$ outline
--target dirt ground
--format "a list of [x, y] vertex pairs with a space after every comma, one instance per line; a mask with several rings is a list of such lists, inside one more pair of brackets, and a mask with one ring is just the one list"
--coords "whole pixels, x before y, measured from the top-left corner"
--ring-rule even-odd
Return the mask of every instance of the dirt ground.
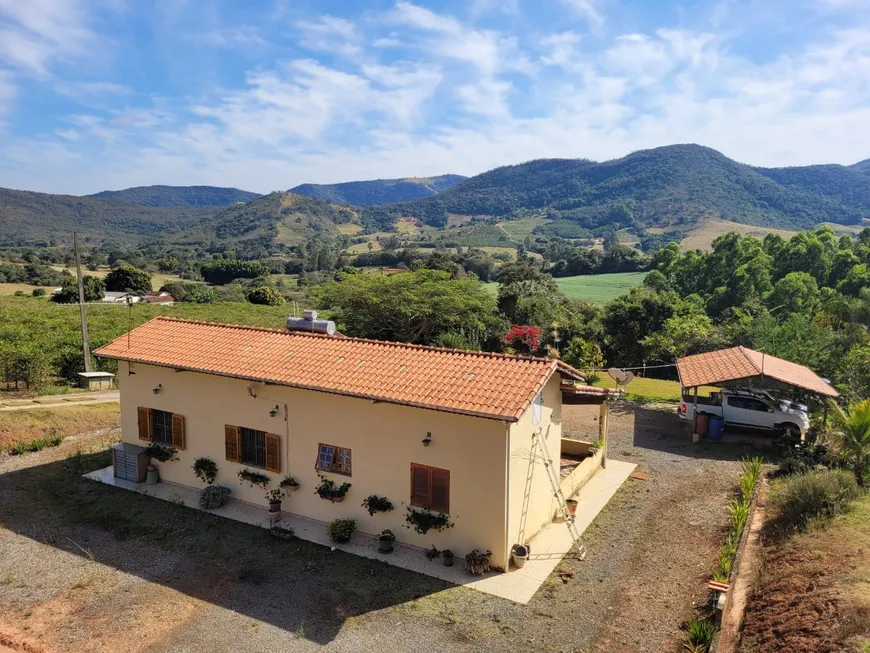
[[54, 435], [71, 436], [85, 431], [120, 425], [120, 405], [116, 402], [84, 405], [66, 405], [62, 407], [30, 408], [23, 410], [0, 411], [0, 450], [6, 450], [17, 442], [25, 442]]
[[[660, 652], [680, 650], [680, 625], [706, 597], [704, 585], [714, 565], [742, 455], [758, 453], [755, 439], [692, 445], [669, 405], [661, 409], [623, 404], [610, 411], [610, 457], [637, 463], [647, 480], [629, 479], [586, 532], [587, 560], [566, 559], [529, 604], [524, 606], [400, 569], [302, 541], [278, 542], [263, 530], [82, 479], [83, 472], [108, 464], [106, 437], [70, 439], [54, 449], [14, 457], [0, 456], [0, 643], [17, 650], [43, 653], [197, 651], [418, 651], [421, 646], [448, 651]], [[566, 424], [576, 418], [567, 407]]]
[[850, 514], [838, 518], [828, 525], [817, 525], [807, 533], [795, 534], [784, 539], [773, 533], [766, 533], [763, 539], [763, 570], [747, 607], [740, 649], [741, 653], [762, 653], [784, 651], [795, 653], [841, 653], [849, 651], [864, 653], [870, 650], [870, 495], [862, 500]]

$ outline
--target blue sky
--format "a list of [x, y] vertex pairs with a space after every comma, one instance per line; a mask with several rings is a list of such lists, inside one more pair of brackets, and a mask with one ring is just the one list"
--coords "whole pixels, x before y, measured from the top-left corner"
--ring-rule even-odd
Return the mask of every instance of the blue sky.
[[657, 0], [474, 0], [440, 2], [364, 0], [0, 0], [0, 186], [77, 194], [148, 184], [234, 186], [263, 193], [304, 183], [455, 173], [471, 175], [494, 167], [542, 157], [617, 158], [634, 150], [681, 142], [698, 142], [750, 164], [775, 166], [831, 162], [848, 164], [870, 157], [870, 0], [719, 0], [708, 2]]

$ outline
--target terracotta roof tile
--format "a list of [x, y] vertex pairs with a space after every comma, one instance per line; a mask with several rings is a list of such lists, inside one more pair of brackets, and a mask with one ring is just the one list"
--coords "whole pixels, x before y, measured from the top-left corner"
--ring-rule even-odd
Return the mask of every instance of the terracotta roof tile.
[[738, 380], [759, 376], [765, 376], [827, 396], [838, 396], [838, 392], [807, 367], [750, 349], [743, 347], [735, 347], [677, 359], [677, 367], [682, 387], [692, 387]]
[[94, 352], [98, 356], [259, 381], [465, 414], [515, 421], [521, 416], [553, 373], [583, 381], [581, 373], [556, 360], [437, 348], [399, 343], [182, 320], [164, 317], [157, 317]]

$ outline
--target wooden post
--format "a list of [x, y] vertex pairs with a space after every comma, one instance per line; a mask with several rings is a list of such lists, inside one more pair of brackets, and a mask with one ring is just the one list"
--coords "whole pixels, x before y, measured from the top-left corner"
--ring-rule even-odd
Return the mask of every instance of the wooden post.
[[602, 460], [602, 468], [606, 468], [607, 452], [607, 426], [609, 406], [609, 403], [606, 398], [599, 408], [599, 440], [603, 451]]
[[697, 426], [698, 420], [698, 386], [695, 386], [694, 389], [693, 408], [694, 406], [693, 417], [693, 440], [695, 435], [698, 435], [698, 430]]
[[87, 374], [91, 372], [91, 359], [89, 345], [89, 340], [87, 326], [87, 318], [83, 283], [77, 237], [77, 232], [74, 232], [74, 249], [76, 265], [80, 311], [83, 354], [84, 362], [84, 370]]

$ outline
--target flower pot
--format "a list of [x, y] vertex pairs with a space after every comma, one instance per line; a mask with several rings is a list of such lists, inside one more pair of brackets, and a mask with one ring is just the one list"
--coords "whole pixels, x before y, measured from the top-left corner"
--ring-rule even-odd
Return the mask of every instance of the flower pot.
[[294, 492], [298, 490], [300, 486], [298, 485], [284, 485], [283, 484], [282, 489], [292, 492]]
[[569, 499], [565, 501], [569, 517], [574, 517], [575, 515], [578, 503], [577, 500]]
[[276, 502], [269, 502], [269, 512], [272, 513], [276, 513], [281, 511], [281, 505], [282, 505], [280, 501]]
[[146, 478], [146, 485], [153, 485], [158, 483], [160, 479], [159, 472], [155, 466], [149, 465], [147, 469]]
[[451, 554], [442, 554], [443, 565], [449, 567], [453, 566], [454, 564], [454, 556], [451, 552]]
[[338, 503], [343, 502], [345, 496], [343, 495], [340, 496], [335, 496], [331, 498], [331, 502]]
[[528, 546], [520, 545], [515, 545], [512, 549], [512, 559], [516, 568], [518, 569], [522, 568], [527, 560], [528, 560], [530, 551]]
[[382, 553], [389, 553], [393, 551], [393, 538], [389, 537], [379, 537], [378, 551]]

